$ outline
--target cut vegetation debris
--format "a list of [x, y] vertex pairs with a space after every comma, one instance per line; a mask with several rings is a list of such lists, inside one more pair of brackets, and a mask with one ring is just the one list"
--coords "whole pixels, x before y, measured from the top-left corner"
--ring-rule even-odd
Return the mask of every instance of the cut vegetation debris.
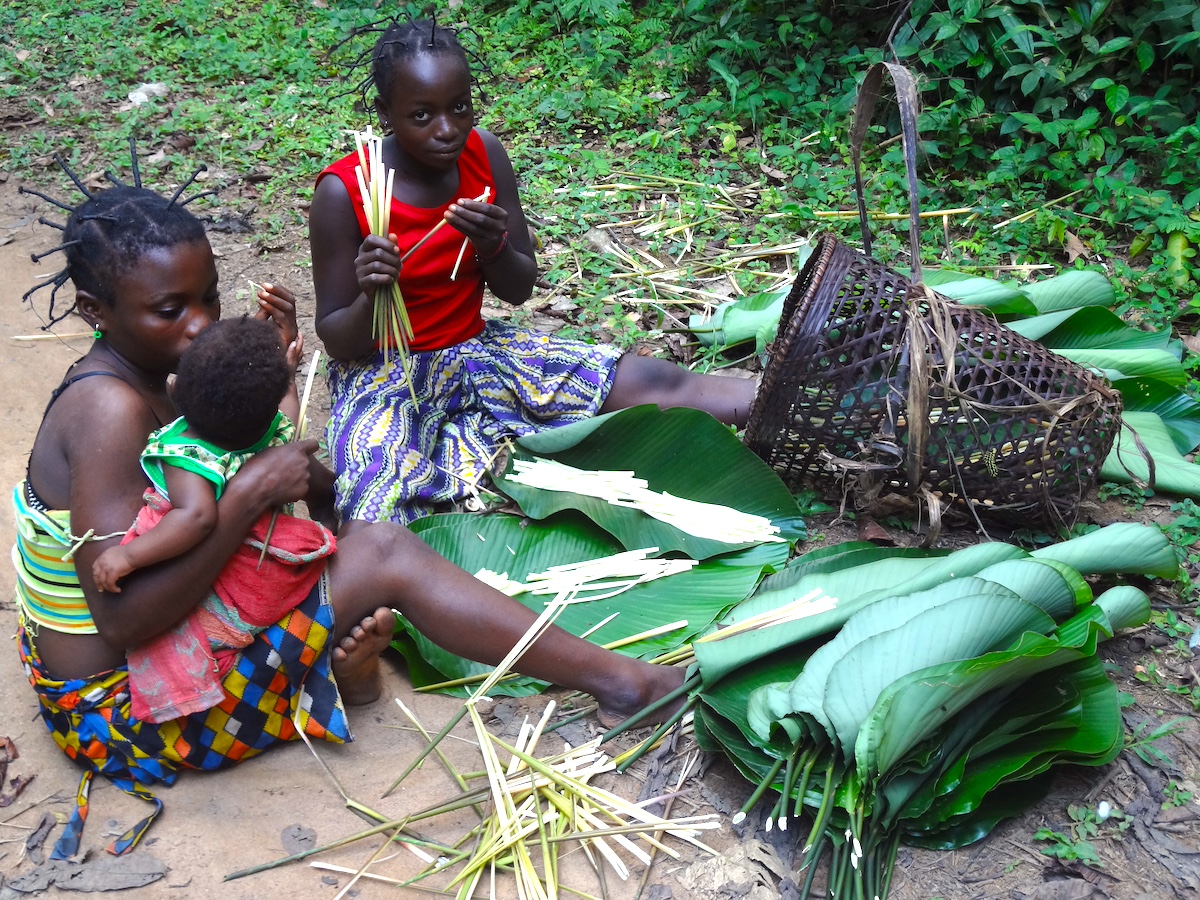
[[[595, 866], [604, 865], [624, 881], [631, 875], [623, 854], [648, 867], [654, 849], [678, 859], [678, 853], [662, 840], [667, 835], [707, 849], [698, 839], [700, 831], [721, 827], [716, 813], [669, 820], [650, 814], [643, 805], [631, 803], [614, 793], [588, 784], [596, 775], [614, 770], [613, 761], [598, 750], [599, 738], [575, 749], [565, 744], [563, 753], [544, 761], [534, 754], [554, 707], [552, 702], [536, 725], [526, 722], [514, 747], [487, 732], [473, 702], [467, 702], [483, 756], [493, 809], [472, 835], [473, 849], [444, 891], [460, 885], [459, 897], [471, 897], [485, 874], [494, 882], [497, 868], [511, 868], [517, 880], [518, 895], [524, 898], [552, 898], [560, 894], [558, 857], [562, 848], [578, 841]], [[506, 766], [502, 761], [502, 754], [510, 757]], [[440, 868], [436, 866], [426, 870], [431, 874]]]
[[[761, 185], [729, 186], [627, 172], [614, 173], [609, 181], [593, 184], [579, 192], [582, 197], [606, 196], [605, 221], [594, 223], [588, 238], [592, 247], [617, 269], [610, 277], [634, 282], [628, 295], [641, 303], [668, 303], [689, 306], [713, 306], [742, 291], [734, 275], [754, 280], [757, 290], [776, 290], [794, 278], [792, 257], [808, 244], [802, 239], [781, 244], [737, 245], [693, 255], [699, 235], [715, 228], [726, 228], [736, 233], [744, 228], [744, 214], [760, 206]], [[622, 230], [638, 241], [673, 242], [670, 256], [627, 247], [618, 238]], [[784, 271], [775, 271], [765, 264], [766, 260], [785, 260]]]
[[734, 544], [782, 542], [778, 527], [765, 517], [743, 513], [728, 507], [676, 497], [668, 493], [649, 490], [647, 481], [630, 472], [581, 470], [550, 459], [526, 460], [516, 459], [507, 477], [508, 481], [552, 491], [570, 492], [599, 498], [611, 504], [636, 509], [656, 519], [697, 537]]

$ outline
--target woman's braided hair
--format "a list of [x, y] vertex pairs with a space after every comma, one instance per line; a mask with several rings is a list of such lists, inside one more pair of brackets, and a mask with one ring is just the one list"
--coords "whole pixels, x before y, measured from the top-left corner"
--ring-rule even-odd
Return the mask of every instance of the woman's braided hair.
[[56, 312], [56, 293], [69, 280], [78, 291], [87, 291], [111, 306], [117, 300], [112, 290], [116, 279], [131, 270], [146, 250], [206, 240], [204, 224], [184, 207], [195, 199], [215, 192], [209, 190], [180, 201], [183, 193], [205, 167], [201, 167], [169, 198], [142, 186], [133, 139], [130, 143], [134, 184], [128, 185], [109, 172], [104, 173], [114, 187], [101, 191], [90, 191], [64, 161], [55, 154], [55, 160], [85, 197], [75, 208], [33, 189], [21, 187], [20, 192], [34, 195], [69, 213], [65, 225], [41, 218], [37, 221], [63, 231], [63, 242], [45, 253], [31, 255], [35, 263], [55, 252], [63, 252], [67, 261], [64, 269], [27, 291], [21, 299], [26, 300], [43, 287], [52, 286], [46, 329], [67, 317], [75, 307]]

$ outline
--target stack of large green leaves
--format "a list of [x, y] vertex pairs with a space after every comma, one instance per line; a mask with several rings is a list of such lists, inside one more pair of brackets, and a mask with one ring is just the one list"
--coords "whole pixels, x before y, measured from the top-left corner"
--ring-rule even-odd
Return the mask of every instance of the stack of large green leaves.
[[[501, 477], [497, 481], [526, 515], [430, 516], [414, 528], [431, 545], [469, 571], [491, 570], [518, 581], [552, 566], [646, 548], [699, 561], [695, 567], [609, 599], [568, 606], [558, 623], [601, 643], [680, 621], [675, 630], [622, 647], [621, 651], [646, 658], [690, 644], [696, 663], [688, 681], [697, 737], [706, 749], [724, 752], [754, 785], [746, 808], [768, 793], [773, 797], [772, 824], [805, 818], [808, 878], [825, 851], [832, 855], [830, 888], [834, 897], [886, 897], [894, 853], [900, 840], [931, 847], [957, 847], [983, 836], [1002, 818], [1018, 812], [1040, 795], [1055, 763], [1104, 764], [1120, 750], [1123, 732], [1115, 690], [1096, 657], [1097, 643], [1148, 617], [1148, 601], [1138, 589], [1117, 585], [1095, 598], [1088, 577], [1134, 574], [1174, 577], [1178, 560], [1160, 530], [1142, 525], [1117, 524], [1035, 552], [993, 541], [950, 553], [849, 543], [823, 548], [788, 561], [792, 544], [804, 534], [797, 505], [779, 479], [726, 428], [700, 412], [641, 407], [519, 441], [513, 459], [544, 456], [581, 469], [634, 471], [654, 489], [765, 516], [781, 531], [779, 543], [733, 545], [694, 536], [640, 512], [590, 496], [535, 488]], [[417, 684], [481, 677], [488, 669], [447, 654], [405, 624], [396, 639]], [[501, 683], [498, 693], [531, 693], [543, 686], [520, 678]], [[543, 597], [522, 600], [540, 613]]]
[[834, 897], [886, 897], [896, 847], [901, 840], [930, 847], [956, 847], [981, 838], [1001, 819], [1020, 811], [1042, 793], [1048, 768], [1057, 763], [1104, 765], [1120, 751], [1123, 733], [1117, 695], [1096, 654], [1096, 645], [1119, 629], [1146, 621], [1150, 606], [1142, 591], [1121, 584], [1095, 598], [1085, 575], [1139, 574], [1174, 577], [1177, 558], [1158, 528], [1120, 523], [1031, 553], [997, 541], [935, 556], [849, 544], [801, 557], [773, 576], [720, 623], [727, 626], [819, 591], [837, 600], [817, 615], [694, 645], [702, 683], [694, 722], [702, 747], [723, 751], [757, 787], [751, 800], [773, 791], [771, 821], [786, 829], [789, 819], [811, 812], [805, 863], [810, 883], [822, 854], [831, 853], [830, 890]]
[[[413, 524], [412, 530], [445, 557], [473, 574], [485, 569], [518, 581], [555, 566], [610, 556], [621, 551], [655, 548], [655, 554], [686, 557], [699, 561], [692, 570], [640, 585], [610, 599], [571, 604], [555, 623], [602, 646], [674, 623], [687, 622], [673, 631], [620, 646], [618, 652], [646, 659], [688, 643], [753, 591], [764, 574], [783, 568], [796, 542], [806, 534], [797, 503], [778, 477], [725, 427], [707, 414], [688, 409], [661, 410], [647, 405], [523, 439], [514, 450], [513, 459], [549, 458], [580, 468], [596, 470], [634, 470], [653, 490], [767, 517], [779, 530], [779, 543], [733, 544], [697, 537], [638, 511], [579, 494], [542, 490], [499, 478], [499, 485], [517, 502], [525, 516], [452, 514], [427, 517]], [[392, 644], [405, 658], [415, 687], [457, 683], [446, 690], [462, 695], [492, 669], [443, 651], [403, 620]], [[514, 677], [500, 683], [493, 693], [526, 696], [544, 689], [546, 683]], [[522, 594], [515, 598], [540, 614], [547, 598]]]
[[[1182, 363], [1183, 345], [1166, 331], [1152, 332], [1132, 327], [1111, 311], [1117, 300], [1111, 282], [1099, 272], [1074, 270], [1030, 284], [1013, 284], [947, 270], [924, 270], [925, 283], [944, 296], [969, 305], [985, 306], [1010, 328], [1061, 355], [1105, 375], [1121, 393], [1124, 407], [1122, 429], [1102, 468], [1101, 478], [1113, 482], [1146, 484], [1159, 491], [1200, 499], [1200, 467], [1183, 458], [1200, 446], [1200, 404], [1184, 389], [1189, 377]], [[691, 327], [701, 341], [723, 351], [753, 339], [760, 352], [774, 339], [786, 289], [781, 294], [749, 296], [718, 307], [711, 320], [693, 317]]]

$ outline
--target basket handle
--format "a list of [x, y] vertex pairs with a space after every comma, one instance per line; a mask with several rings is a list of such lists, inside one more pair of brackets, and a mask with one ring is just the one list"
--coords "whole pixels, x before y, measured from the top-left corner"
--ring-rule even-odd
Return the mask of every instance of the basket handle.
[[919, 248], [919, 226], [918, 185], [916, 163], [917, 134], [916, 121], [918, 103], [915, 81], [909, 69], [897, 62], [879, 62], [870, 68], [859, 91], [855, 110], [851, 135], [851, 151], [855, 174], [856, 194], [865, 255], [872, 256], [871, 234], [868, 220], [861, 167], [862, 146], [871, 122], [885, 72], [890, 74], [895, 87], [902, 128], [902, 142], [910, 195], [910, 230], [911, 280], [915, 285], [922, 282]]

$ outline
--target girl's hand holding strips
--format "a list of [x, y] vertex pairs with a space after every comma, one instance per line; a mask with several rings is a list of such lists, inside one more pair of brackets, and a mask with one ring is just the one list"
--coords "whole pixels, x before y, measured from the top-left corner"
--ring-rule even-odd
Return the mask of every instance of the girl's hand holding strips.
[[460, 199], [449, 207], [445, 215], [447, 222], [469, 239], [481, 264], [495, 261], [507, 246], [508, 228], [508, 212], [497, 204], [468, 199]]
[[355, 262], [355, 273], [360, 290], [368, 299], [372, 299], [377, 290], [388, 287], [398, 280], [401, 268], [401, 258], [394, 234], [390, 234], [388, 239], [374, 235], [369, 235], [362, 241]]

